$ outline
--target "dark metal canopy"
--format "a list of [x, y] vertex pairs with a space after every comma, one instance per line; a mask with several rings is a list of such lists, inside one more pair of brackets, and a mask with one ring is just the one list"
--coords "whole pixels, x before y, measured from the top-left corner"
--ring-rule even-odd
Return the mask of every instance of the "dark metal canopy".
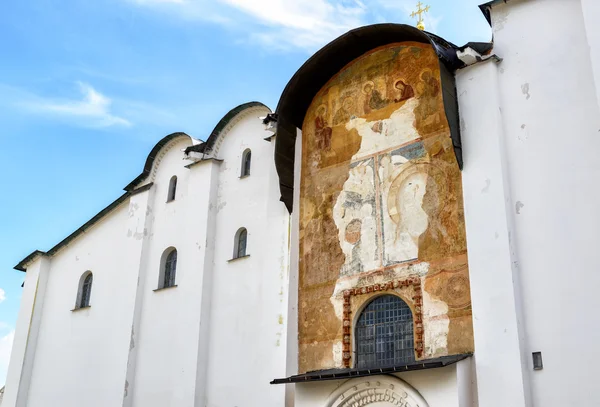
[[335, 380], [384, 374], [400, 373], [409, 371], [431, 369], [452, 365], [473, 355], [468, 353], [418, 361], [407, 364], [390, 367], [365, 369], [333, 369], [309, 372], [304, 374], [296, 375], [280, 379], [274, 379], [271, 384], [299, 383], [316, 381]]
[[294, 176], [294, 160], [296, 129], [301, 128], [307, 110], [318, 91], [336, 74], [350, 62], [376, 47], [393, 43], [410, 41], [431, 44], [439, 57], [442, 79], [442, 85], [445, 108], [449, 123], [456, 155], [460, 166], [462, 166], [462, 158], [458, 120], [458, 112], [453, 72], [465, 64], [455, 55], [458, 47], [435, 35], [405, 24], [376, 24], [351, 30], [325, 46], [304, 63], [287, 84], [283, 92], [276, 110], [277, 118], [277, 133], [275, 151], [275, 162], [280, 182], [281, 199], [292, 212]]

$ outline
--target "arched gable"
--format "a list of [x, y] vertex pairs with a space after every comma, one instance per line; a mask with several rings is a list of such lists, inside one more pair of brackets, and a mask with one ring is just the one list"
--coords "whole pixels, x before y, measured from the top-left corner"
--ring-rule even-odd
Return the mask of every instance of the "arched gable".
[[208, 158], [218, 158], [219, 150], [226, 136], [233, 127], [240, 121], [252, 113], [257, 113], [261, 112], [266, 115], [271, 113], [271, 109], [261, 102], [253, 101], [239, 105], [228, 112], [217, 124], [206, 141], [200, 144], [189, 147], [185, 151], [186, 154], [200, 154]]
[[158, 166], [163, 157], [170, 149], [174, 145], [179, 142], [181, 138], [188, 138], [193, 146], [201, 144], [202, 142], [190, 136], [183, 132], [176, 132], [166, 136], [155, 145], [147, 157], [142, 173], [126, 186], [123, 190], [130, 192], [149, 177], [152, 180]]
[[289, 81], [283, 92], [276, 110], [277, 124], [277, 134], [275, 150], [275, 162], [280, 181], [281, 200], [285, 203], [290, 213], [292, 209], [296, 128], [301, 128], [307, 111], [314, 97], [326, 83], [352, 61], [374, 49], [388, 44], [404, 42], [413, 42], [431, 45], [438, 57], [441, 77], [444, 105], [457, 161], [462, 168], [462, 157], [457, 102], [453, 71], [465, 65], [457, 56], [458, 47], [435, 35], [404, 24], [376, 24], [352, 30], [329, 43], [307, 60]]

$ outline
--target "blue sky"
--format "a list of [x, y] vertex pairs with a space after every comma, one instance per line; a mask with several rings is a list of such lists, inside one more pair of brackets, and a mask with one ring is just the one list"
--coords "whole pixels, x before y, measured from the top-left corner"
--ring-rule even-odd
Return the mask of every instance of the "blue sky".
[[[378, 22], [415, 23], [409, 16], [417, 0], [30, 0], [5, 2], [0, 8], [0, 238], [0, 385], [4, 382], [19, 305], [24, 274], [13, 270], [13, 266], [34, 249], [47, 250], [90, 218], [122, 193], [122, 188], [140, 173], [147, 154], [160, 137], [181, 130], [203, 140], [228, 110], [243, 102], [258, 100], [274, 109], [286, 83], [305, 60], [322, 46], [349, 29]], [[491, 31], [476, 5], [483, 0], [428, 0], [431, 10], [426, 19], [427, 29], [459, 45], [472, 41], [490, 41]]]

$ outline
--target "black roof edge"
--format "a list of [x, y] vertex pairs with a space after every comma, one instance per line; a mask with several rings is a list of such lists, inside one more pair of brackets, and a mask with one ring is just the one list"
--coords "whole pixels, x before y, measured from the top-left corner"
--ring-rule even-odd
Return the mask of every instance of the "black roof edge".
[[174, 132], [164, 137], [153, 147], [146, 160], [142, 173], [139, 175], [124, 188], [125, 191], [130, 191], [134, 189], [136, 185], [143, 181], [149, 174], [152, 168], [155, 159], [161, 149], [169, 142], [177, 137], [186, 136], [191, 138], [192, 137], [183, 132]]
[[15, 270], [25, 272], [26, 270], [26, 264], [33, 260], [35, 258], [39, 256], [43, 256], [48, 254], [47, 253], [39, 250], [35, 250], [20, 261], [17, 265], [13, 267]]
[[279, 379], [275, 379], [269, 384], [279, 384], [300, 383], [331, 380], [341, 380], [349, 378], [388, 374], [400, 373], [410, 371], [430, 369], [448, 366], [472, 356], [472, 353], [461, 354], [416, 361], [403, 365], [379, 368], [361, 369], [332, 369], [310, 372]]
[[458, 49], [463, 52], [466, 48], [470, 48], [477, 52], [481, 55], [485, 55], [489, 54], [492, 50], [494, 45], [493, 42], [469, 42]]
[[[293, 211], [293, 191], [294, 179], [293, 164], [295, 157], [295, 149], [296, 129], [301, 127], [307, 110], [317, 92], [346, 65], [367, 52], [381, 46], [399, 42], [413, 41], [431, 45], [438, 56], [441, 70], [450, 73], [446, 76], [451, 89], [444, 99], [446, 113], [458, 114], [457, 102], [451, 98], [456, 98], [453, 72], [466, 65], [455, 55], [459, 47], [436, 35], [405, 24], [384, 23], [365, 26], [351, 30], [327, 44], [307, 60], [296, 72], [289, 81], [283, 91], [276, 110], [277, 118], [277, 136], [275, 140], [275, 163], [280, 182], [281, 201], [284, 202], [289, 212]], [[460, 126], [450, 124], [451, 133], [459, 165], [462, 169], [462, 161], [460, 145]]]
[[185, 153], [194, 152], [208, 152], [212, 150], [214, 144], [225, 127], [240, 113], [248, 108], [260, 106], [265, 108], [272, 112], [268, 106], [258, 101], [252, 101], [250, 102], [244, 103], [237, 106], [225, 114], [212, 131], [206, 141], [200, 144], [186, 148]]
[[478, 6], [481, 11], [490, 25], [491, 27], [491, 18], [490, 11], [491, 7], [497, 4], [501, 3], [505, 3], [509, 0], [493, 0], [482, 4]]
[[150, 183], [132, 191], [127, 191], [99, 212], [80, 227], [46, 252], [38, 250], [36, 250], [27, 256], [14, 267], [15, 270], [26, 272], [26, 265], [39, 255], [51, 256], [63, 247], [67, 245], [77, 237], [91, 227], [107, 214], [123, 202], [129, 197], [147, 190], [152, 187], [153, 183]]
[[[135, 188], [138, 184], [146, 179], [150, 172], [155, 159], [161, 149], [170, 141], [178, 137], [186, 136], [192, 138], [184, 132], [174, 132], [164, 137], [153, 147], [146, 160], [142, 173], [138, 176], [124, 188], [126, 192], [98, 213], [83, 225], [46, 252], [37, 250], [31, 253], [18, 263], [13, 269], [25, 272], [27, 264], [39, 255], [44, 255], [51, 256], [97, 222], [106, 214], [111, 211], [129, 197], [147, 190], [154, 184], [152, 183], [147, 184], [139, 188]], [[240, 112], [248, 108], [256, 106], [262, 106], [271, 111], [271, 109], [263, 103], [254, 101], [242, 104], [231, 110], [220, 120], [207, 141], [187, 148], [186, 152], [196, 146], [206, 146], [212, 138], [212, 144], [226, 125]]]

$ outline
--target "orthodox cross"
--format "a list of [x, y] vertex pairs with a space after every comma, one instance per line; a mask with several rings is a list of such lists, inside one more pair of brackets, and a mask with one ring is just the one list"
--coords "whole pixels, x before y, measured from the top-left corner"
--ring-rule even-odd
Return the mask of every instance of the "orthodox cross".
[[424, 7], [426, 8], [422, 8], [423, 4], [419, 1], [417, 5], [417, 11], [413, 11], [410, 16], [413, 18], [418, 17], [417, 28], [421, 30], [425, 30], [424, 20], [423, 22], [422, 14], [428, 12], [430, 8], [430, 6], [428, 5]]

